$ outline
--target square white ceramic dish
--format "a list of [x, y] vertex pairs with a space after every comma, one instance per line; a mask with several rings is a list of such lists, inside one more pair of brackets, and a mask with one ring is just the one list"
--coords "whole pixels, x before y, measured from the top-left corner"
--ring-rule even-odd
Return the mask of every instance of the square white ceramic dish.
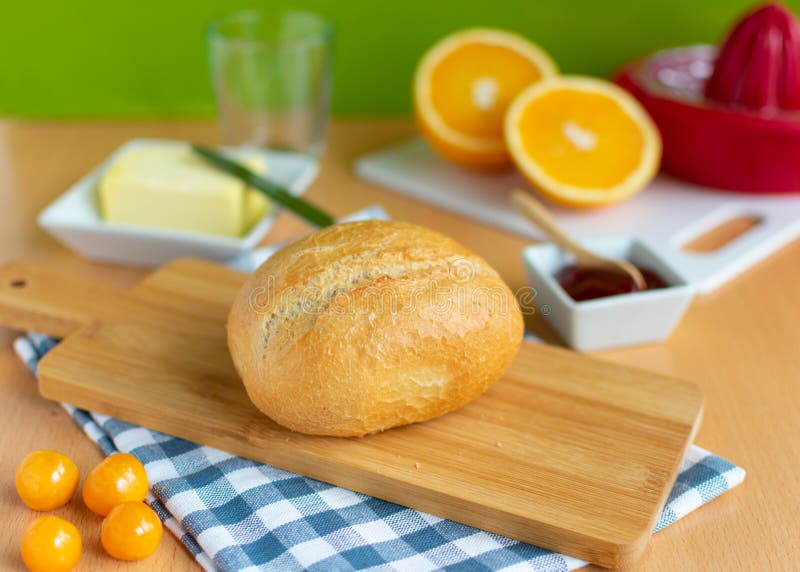
[[[96, 186], [107, 168], [121, 155], [135, 149], [153, 145], [188, 145], [184, 142], [154, 139], [134, 139], [121, 146], [100, 165], [76, 183], [44, 210], [38, 217], [38, 224], [63, 244], [90, 259], [141, 266], [157, 266], [179, 257], [190, 256], [216, 260], [223, 260], [248, 251], [257, 245], [273, 225], [277, 209], [273, 209], [240, 239], [209, 234], [144, 227], [106, 222], [101, 218], [97, 202]], [[294, 153], [248, 149], [248, 156], [257, 153], [267, 165], [267, 177], [282, 185], [293, 194], [301, 195], [315, 178], [318, 170], [317, 162], [313, 158]], [[237, 153], [237, 149], [224, 149], [234, 157]]]
[[589, 241], [584, 244], [596, 253], [610, 257], [626, 259], [637, 265], [652, 269], [668, 283], [669, 287], [577, 302], [558, 284], [555, 275], [561, 268], [574, 262], [570, 254], [551, 243], [531, 246], [523, 249], [523, 259], [538, 308], [570, 347], [582, 351], [588, 351], [660, 341], [667, 338], [677, 325], [688, 306], [694, 290], [675, 269], [661, 259], [641, 241], [631, 237], [608, 237]]

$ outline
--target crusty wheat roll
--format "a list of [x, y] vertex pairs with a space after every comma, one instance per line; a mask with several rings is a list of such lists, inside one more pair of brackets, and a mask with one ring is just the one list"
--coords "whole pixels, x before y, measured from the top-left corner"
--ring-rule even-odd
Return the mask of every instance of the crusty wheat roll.
[[301, 433], [338, 436], [360, 436], [402, 425], [427, 420], [456, 409], [484, 392], [508, 368], [522, 341], [523, 321], [514, 296], [496, 272], [482, 259], [448, 237], [422, 227], [402, 222], [365, 221], [337, 225], [320, 230], [281, 249], [249, 278], [238, 295], [228, 318], [228, 343], [232, 358], [253, 403], [274, 421]]

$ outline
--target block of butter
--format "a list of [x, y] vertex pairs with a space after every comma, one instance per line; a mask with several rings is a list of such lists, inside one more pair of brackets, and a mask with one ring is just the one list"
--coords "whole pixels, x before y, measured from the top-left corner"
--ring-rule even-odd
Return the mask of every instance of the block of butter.
[[[99, 183], [98, 192], [101, 214], [106, 221], [136, 225], [206, 233], [234, 237], [242, 236], [269, 211], [269, 201], [260, 193], [247, 187], [239, 180], [216, 169], [194, 154], [189, 147], [174, 145], [154, 145], [126, 153], [111, 165]], [[238, 160], [253, 170], [263, 174], [267, 168], [257, 156], [238, 156]]]

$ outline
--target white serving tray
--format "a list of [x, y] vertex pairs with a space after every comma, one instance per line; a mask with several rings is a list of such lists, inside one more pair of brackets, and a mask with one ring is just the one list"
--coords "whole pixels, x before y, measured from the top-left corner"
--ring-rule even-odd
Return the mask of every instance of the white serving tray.
[[[187, 142], [156, 139], [134, 139], [124, 144], [110, 155], [105, 161], [76, 183], [40, 213], [38, 224], [66, 246], [90, 259], [140, 266], [158, 266], [176, 258], [189, 256], [221, 261], [251, 250], [260, 242], [273, 225], [278, 210], [274, 208], [243, 237], [235, 238], [202, 233], [144, 227], [106, 222], [101, 218], [96, 198], [96, 186], [105, 171], [119, 156], [132, 150], [152, 145], [187, 145]], [[254, 153], [265, 161], [270, 179], [282, 185], [294, 195], [301, 195], [316, 177], [318, 166], [314, 159], [300, 154], [248, 148], [247, 153], [250, 158]], [[236, 149], [226, 149], [235, 156]]]
[[[678, 271], [698, 293], [712, 290], [778, 249], [800, 234], [800, 195], [754, 195], [718, 191], [694, 186], [660, 175], [649, 187], [628, 202], [605, 209], [582, 211], [554, 208], [556, 216], [569, 232], [582, 239], [623, 234], [635, 236]], [[461, 169], [437, 157], [421, 139], [415, 138], [361, 157], [355, 167], [357, 174], [363, 178], [404, 194], [505, 229], [540, 239], [535, 228], [513, 211], [508, 202], [509, 191], [514, 188], [527, 188], [525, 181], [517, 173], [485, 174]], [[739, 216], [754, 216], [762, 220], [760, 224], [714, 252], [702, 253], [683, 251], [682, 246], [719, 224]]]

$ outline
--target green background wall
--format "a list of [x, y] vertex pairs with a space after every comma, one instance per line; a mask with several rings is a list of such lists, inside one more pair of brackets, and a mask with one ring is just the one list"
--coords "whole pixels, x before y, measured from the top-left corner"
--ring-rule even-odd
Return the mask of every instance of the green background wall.
[[[334, 112], [339, 115], [403, 114], [409, 110], [409, 88], [415, 62], [429, 45], [446, 33], [464, 27], [478, 25], [503, 27], [525, 34], [550, 51], [564, 72], [606, 75], [627, 60], [663, 47], [698, 42], [716, 42], [737, 14], [752, 3], [745, 0], [567, 0], [563, 1], [519, 0], [358, 0], [260, 1], [191, 0], [30, 0], [5, 3], [0, 18], [0, 114], [28, 117], [197, 117], [213, 115], [214, 108], [208, 77], [204, 32], [207, 22], [241, 8], [304, 8], [324, 14], [337, 28]], [[788, 2], [797, 10], [800, 0]]]

